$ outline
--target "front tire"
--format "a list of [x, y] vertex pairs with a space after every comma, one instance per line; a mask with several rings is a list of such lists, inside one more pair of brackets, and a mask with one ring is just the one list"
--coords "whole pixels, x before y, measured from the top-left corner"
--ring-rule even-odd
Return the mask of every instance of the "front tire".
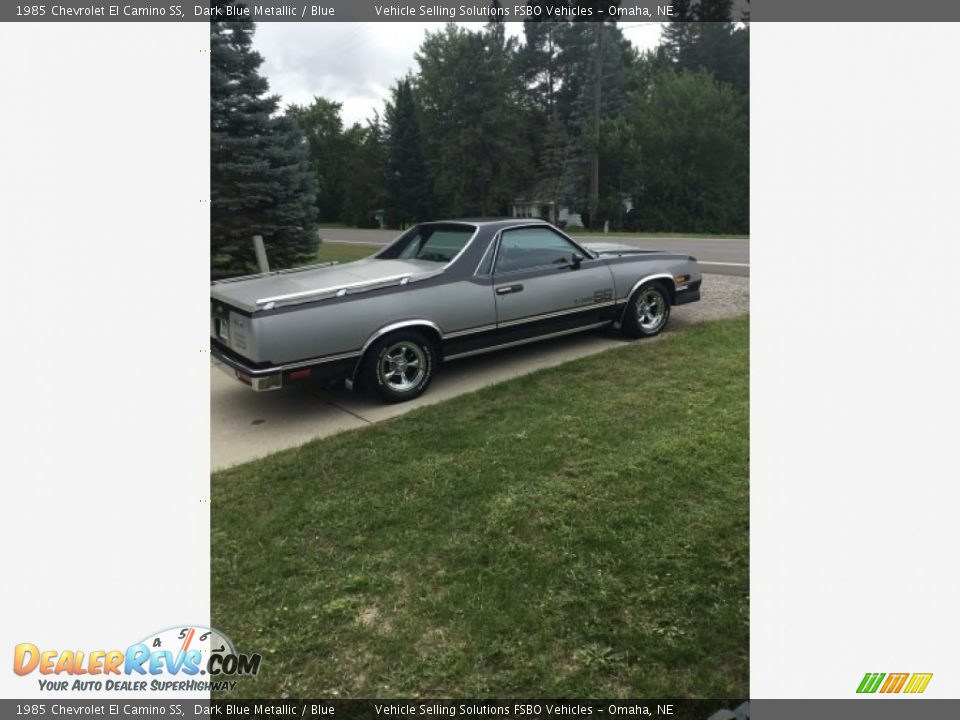
[[667, 324], [670, 316], [671, 305], [669, 296], [663, 286], [657, 283], [647, 283], [636, 291], [625, 309], [622, 325], [623, 334], [628, 337], [635, 338], [651, 337], [660, 333]]
[[435, 362], [435, 351], [431, 342], [420, 333], [404, 331], [392, 334], [378, 340], [370, 348], [364, 361], [361, 373], [364, 386], [380, 399], [389, 403], [403, 402], [418, 397], [424, 393], [432, 381]]

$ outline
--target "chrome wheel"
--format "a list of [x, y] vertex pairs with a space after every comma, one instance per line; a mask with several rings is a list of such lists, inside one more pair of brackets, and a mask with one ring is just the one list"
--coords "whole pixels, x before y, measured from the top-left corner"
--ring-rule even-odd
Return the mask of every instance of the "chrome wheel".
[[649, 288], [641, 293], [636, 302], [636, 315], [638, 324], [645, 333], [654, 333], [662, 326], [666, 319], [667, 309], [667, 303], [661, 292], [654, 288]]
[[409, 341], [400, 341], [388, 347], [381, 357], [378, 366], [378, 373], [381, 383], [387, 387], [397, 392], [408, 392], [418, 386], [423, 379], [427, 370], [427, 360], [424, 350], [416, 344]]

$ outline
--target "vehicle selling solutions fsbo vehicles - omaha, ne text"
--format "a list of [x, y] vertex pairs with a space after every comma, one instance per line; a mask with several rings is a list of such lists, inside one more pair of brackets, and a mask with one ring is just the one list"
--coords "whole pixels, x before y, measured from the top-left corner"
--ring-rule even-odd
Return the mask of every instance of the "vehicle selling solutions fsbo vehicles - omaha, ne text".
[[546, 222], [519, 218], [500, 220], [461, 220], [424, 223], [414, 226], [370, 258], [343, 264], [330, 263], [213, 282], [211, 290], [211, 351], [227, 370], [256, 390], [273, 390], [301, 380], [350, 381], [393, 403], [417, 397], [427, 389], [439, 362], [605, 326], [616, 328], [631, 338], [657, 335], [668, 322], [671, 306], [700, 300], [701, 273], [694, 257], [607, 243], [578, 243]]

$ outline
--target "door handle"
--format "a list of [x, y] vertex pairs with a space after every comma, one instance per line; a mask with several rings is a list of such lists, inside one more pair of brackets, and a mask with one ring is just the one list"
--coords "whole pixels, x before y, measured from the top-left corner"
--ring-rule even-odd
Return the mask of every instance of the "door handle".
[[515, 284], [513, 285], [508, 285], [497, 287], [495, 291], [497, 295], [502, 295], [510, 293], [518, 292], [522, 291], [524, 286], [521, 284]]

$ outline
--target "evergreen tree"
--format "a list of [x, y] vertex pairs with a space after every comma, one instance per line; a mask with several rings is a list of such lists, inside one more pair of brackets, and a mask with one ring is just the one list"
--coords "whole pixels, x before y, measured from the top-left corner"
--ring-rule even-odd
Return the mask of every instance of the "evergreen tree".
[[732, 23], [732, 0], [702, 0], [695, 4], [688, 0], [680, 0], [674, 3], [674, 15], [676, 19], [667, 24], [662, 34], [661, 46], [657, 49], [662, 63], [678, 71], [692, 71], [705, 70], [714, 75], [717, 81], [729, 84], [745, 96], [749, 94], [749, 26]]
[[[571, 150], [566, 121], [557, 105], [557, 95], [561, 85], [562, 70], [559, 58], [561, 47], [559, 36], [568, 23], [559, 21], [547, 22], [527, 19], [524, 23], [524, 44], [517, 50], [514, 66], [523, 86], [515, 116], [515, 133], [517, 142], [529, 148], [532, 159], [529, 165], [537, 171], [531, 180], [525, 172], [518, 178], [522, 195], [532, 199], [553, 201], [557, 207], [566, 202], [571, 192], [567, 161]], [[540, 18], [559, 15], [548, 15], [548, 10], [556, 11], [570, 6], [560, 0], [531, 1], [526, 5], [540, 7]]]
[[346, 176], [343, 217], [344, 221], [362, 227], [378, 227], [375, 214], [382, 209], [385, 201], [384, 174], [385, 153], [383, 133], [379, 117], [376, 113], [373, 119], [368, 121], [365, 127], [355, 122], [344, 134], [345, 151], [353, 171]]
[[317, 181], [317, 206], [320, 220], [324, 222], [338, 222], [345, 219], [343, 203], [349, 173], [348, 169], [352, 164], [347, 151], [341, 114], [342, 104], [322, 97], [316, 97], [309, 106], [289, 105], [285, 112], [296, 121], [307, 140], [311, 163]]
[[[675, 10], [687, 20], [664, 29], [660, 48], [640, 56], [614, 22], [602, 23], [602, 87], [599, 134], [593, 117], [597, 58], [596, 23], [561, 21], [524, 23], [525, 45], [507, 37], [502, 23], [490, 22], [480, 31], [449, 25], [440, 32], [428, 33], [416, 56], [418, 71], [394, 85], [384, 118], [343, 128], [339, 103], [318, 97], [307, 107], [289, 106], [286, 119], [271, 121], [277, 105], [256, 71], [261, 59], [249, 47], [249, 32], [214, 40], [214, 145], [215, 223], [230, 230], [214, 235], [219, 260], [240, 257], [238, 267], [252, 261], [250, 213], [273, 197], [284, 197], [270, 205], [273, 219], [256, 221], [264, 236], [303, 226], [296, 221], [314, 182], [320, 188], [318, 205], [323, 218], [371, 227], [379, 210], [386, 209], [388, 225], [400, 226], [441, 217], [507, 214], [514, 199], [522, 195], [581, 212], [584, 222], [634, 230], [747, 232], [748, 27], [727, 21], [731, 0], [675, 0]], [[599, 201], [594, 209], [588, 196], [590, 160], [596, 148], [600, 158]], [[539, 7], [585, 7], [594, 3], [568, 0], [539, 0]], [[280, 176], [280, 168], [303, 167], [304, 145], [312, 167], [311, 173]], [[218, 174], [242, 189], [229, 196], [216, 189]], [[233, 103], [220, 109], [222, 137], [217, 135], [217, 103]], [[625, 199], [633, 200], [634, 209], [625, 213]]]
[[[524, 83], [525, 91], [524, 102], [530, 110], [534, 112], [538, 121], [544, 122], [556, 112], [556, 96], [562, 74], [559, 57], [561, 48], [560, 34], [568, 23], [562, 22], [545, 22], [526, 20], [524, 24], [524, 44], [517, 50], [516, 67]], [[544, 13], [547, 6], [555, 8], [559, 5], [555, 2], [540, 3]]]
[[387, 104], [385, 113], [386, 131], [385, 145], [387, 202], [386, 207], [388, 224], [402, 228], [411, 223], [431, 219], [431, 184], [426, 164], [418, 110], [409, 78], [404, 78], [392, 89], [392, 102]]
[[503, 16], [499, 14], [504, 10], [500, 0], [493, 0], [490, 5], [491, 16], [487, 24], [488, 28], [498, 26], [502, 26], [503, 20]]
[[264, 236], [271, 267], [283, 267], [301, 263], [315, 256], [318, 242], [315, 230], [315, 188], [302, 135], [290, 119], [272, 117], [278, 106], [278, 97], [268, 95], [268, 84], [258, 71], [263, 59], [252, 47], [254, 24], [248, 21], [212, 21], [211, 29], [211, 271], [214, 278], [248, 272], [256, 266], [252, 236]]
[[[570, 138], [570, 152], [565, 170], [565, 186], [570, 188], [570, 200], [588, 226], [597, 227], [599, 216], [591, 217], [589, 192], [591, 160], [594, 150], [603, 144], [602, 132], [598, 138], [594, 118], [594, 90], [596, 85], [597, 63], [594, 23], [569, 23], [561, 38], [561, 55], [564, 60], [566, 76], [558, 96], [557, 108], [559, 113], [566, 118], [566, 128]], [[600, 110], [601, 128], [605, 126], [605, 121], [622, 115], [630, 107], [630, 96], [637, 91], [636, 79], [640, 76], [633, 70], [639, 59], [634, 48], [616, 25], [604, 22], [601, 29], [603, 33], [601, 63], [602, 89]], [[607, 174], [602, 161], [600, 167], [600, 188], [604, 187]]]
[[576, 171], [572, 172], [569, 160], [572, 151], [569, 138], [557, 114], [553, 113], [547, 121], [541, 134], [543, 144], [538, 165], [539, 179], [536, 188], [544, 196], [535, 199], [552, 202], [557, 209], [570, 203], [576, 194], [576, 186], [580, 179]]

